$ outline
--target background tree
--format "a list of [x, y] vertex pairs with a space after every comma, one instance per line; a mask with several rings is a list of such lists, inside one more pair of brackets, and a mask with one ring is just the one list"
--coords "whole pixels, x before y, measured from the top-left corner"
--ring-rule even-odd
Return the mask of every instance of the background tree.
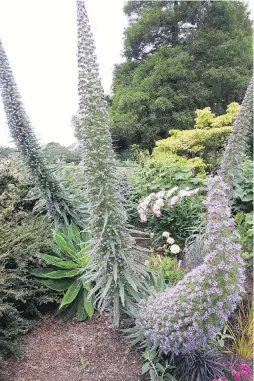
[[56, 162], [61, 161], [65, 163], [79, 163], [81, 160], [81, 154], [77, 147], [75, 145], [67, 147], [55, 142], [50, 142], [44, 147], [43, 151], [49, 162], [54, 163], [58, 163]]
[[113, 89], [114, 95], [111, 110], [111, 125], [114, 138], [119, 149], [124, 149], [135, 143], [151, 151], [154, 145], [155, 140], [166, 137], [169, 129], [190, 129], [194, 125], [195, 109], [201, 109], [209, 105], [216, 114], [224, 113], [228, 104], [234, 101], [240, 103], [244, 97], [244, 92], [252, 74], [252, 34], [251, 23], [247, 9], [247, 5], [242, 2], [215, 1], [149, 1], [143, 2], [129, 1], [123, 9], [129, 20], [129, 25], [125, 32], [124, 50], [125, 62], [116, 66], [114, 72]]
[[16, 154], [16, 150], [15, 149], [10, 147], [0, 146], [0, 159], [5, 158], [6, 158], [10, 155], [14, 155]]

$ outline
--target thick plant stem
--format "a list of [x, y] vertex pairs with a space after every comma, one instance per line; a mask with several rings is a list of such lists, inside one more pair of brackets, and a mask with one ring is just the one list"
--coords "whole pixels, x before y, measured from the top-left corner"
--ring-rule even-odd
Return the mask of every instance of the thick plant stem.
[[56, 177], [43, 156], [41, 148], [24, 108], [9, 62], [3, 46], [0, 39], [0, 89], [5, 111], [10, 132], [16, 146], [30, 173], [33, 180], [38, 187], [42, 196], [46, 202], [46, 206], [49, 216], [54, 220], [56, 224], [68, 223], [71, 214], [78, 225], [79, 216], [76, 213], [75, 201], [66, 192], [60, 181]]
[[118, 184], [116, 165], [109, 128], [109, 117], [105, 98], [99, 75], [95, 54], [95, 48], [84, 1], [77, 0], [78, 42], [78, 63], [79, 121], [79, 134], [83, 153], [87, 194], [89, 202], [90, 224], [93, 236], [93, 244], [96, 261], [95, 267], [99, 268], [99, 274], [96, 282], [101, 285], [100, 300], [99, 305], [104, 306], [110, 304], [114, 315], [114, 326], [119, 326], [119, 312], [122, 306], [129, 301], [130, 295], [127, 291], [127, 284], [131, 287], [133, 292], [138, 289], [138, 281], [143, 277], [137, 276], [132, 255], [130, 254], [131, 240], [127, 230], [127, 216], [122, 201]]

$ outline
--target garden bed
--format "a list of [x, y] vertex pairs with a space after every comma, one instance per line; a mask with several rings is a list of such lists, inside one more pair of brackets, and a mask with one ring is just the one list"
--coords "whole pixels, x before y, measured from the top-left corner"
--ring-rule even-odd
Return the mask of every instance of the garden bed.
[[92, 320], [80, 323], [75, 321], [70, 321], [62, 325], [55, 317], [47, 315], [43, 320], [40, 326], [25, 337], [23, 347], [24, 355], [22, 359], [11, 359], [7, 361], [0, 377], [0, 381], [53, 381], [57, 380], [62, 381], [142, 381], [140, 374], [141, 368], [141, 355], [127, 346], [126, 338], [120, 333], [112, 330], [109, 319], [98, 315], [94, 316]]

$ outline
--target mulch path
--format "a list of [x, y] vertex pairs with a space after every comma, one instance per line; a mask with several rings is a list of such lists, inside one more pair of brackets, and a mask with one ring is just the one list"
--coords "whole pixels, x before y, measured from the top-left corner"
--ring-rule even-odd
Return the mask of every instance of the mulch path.
[[132, 349], [127, 346], [127, 338], [119, 332], [113, 331], [108, 318], [97, 315], [90, 320], [82, 323], [72, 321], [62, 324], [52, 316], [45, 316], [40, 326], [25, 336], [23, 345], [24, 357], [21, 359], [9, 359], [5, 365], [0, 376], [0, 381], [141, 381], [142, 379], [140, 375], [141, 365], [140, 353]]

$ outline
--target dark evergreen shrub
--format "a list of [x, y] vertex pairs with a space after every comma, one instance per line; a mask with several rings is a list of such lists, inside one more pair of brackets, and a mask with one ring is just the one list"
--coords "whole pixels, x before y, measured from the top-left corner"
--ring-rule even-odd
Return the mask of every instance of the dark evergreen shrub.
[[51, 303], [57, 303], [59, 295], [51, 291], [38, 280], [30, 274], [31, 269], [35, 268], [40, 264], [39, 253], [45, 253], [49, 252], [51, 243], [51, 226], [48, 219], [44, 216], [36, 217], [30, 214], [29, 217], [24, 218], [20, 223], [15, 225], [9, 222], [0, 221], [0, 323], [0, 357], [9, 352], [18, 353], [18, 343], [20, 336], [26, 332], [32, 327], [40, 313], [41, 307]]

